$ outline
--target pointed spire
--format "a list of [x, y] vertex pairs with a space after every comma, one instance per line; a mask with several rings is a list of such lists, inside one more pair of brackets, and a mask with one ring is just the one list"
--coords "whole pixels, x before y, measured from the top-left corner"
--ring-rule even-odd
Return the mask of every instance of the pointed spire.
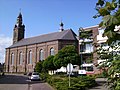
[[63, 26], [64, 26], [63, 22], [61, 20], [60, 27], [60, 32], [64, 30]]
[[22, 16], [21, 11], [18, 16], [18, 18], [22, 18]]
[[21, 10], [17, 18], [17, 23], [16, 24], [17, 26], [21, 26], [22, 24], [22, 17]]

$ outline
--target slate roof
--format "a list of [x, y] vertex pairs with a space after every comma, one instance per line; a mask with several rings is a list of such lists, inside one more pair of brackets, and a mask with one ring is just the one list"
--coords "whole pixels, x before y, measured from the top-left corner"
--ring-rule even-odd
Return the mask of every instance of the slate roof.
[[50, 41], [59, 40], [77, 40], [76, 35], [71, 29], [69, 30], [65, 30], [61, 32], [53, 32], [55, 33], [46, 34], [34, 37], [28, 38], [23, 39], [18, 42], [14, 44], [7, 48], [12, 48], [22, 46], [34, 44], [46, 42]]

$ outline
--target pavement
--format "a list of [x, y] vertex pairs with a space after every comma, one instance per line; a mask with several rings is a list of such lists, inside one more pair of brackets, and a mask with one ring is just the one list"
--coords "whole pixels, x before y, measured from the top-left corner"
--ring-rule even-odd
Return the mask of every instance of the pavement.
[[96, 81], [98, 85], [97, 86], [90, 89], [88, 90], [108, 90], [107, 86], [105, 85], [107, 80], [106, 78], [97, 78]]
[[32, 86], [32, 90], [38, 90], [39, 87], [39, 90], [54, 90], [49, 84], [45, 83], [40, 83], [42, 84], [33, 84]]
[[0, 90], [53, 90], [53, 88], [48, 84], [44, 82], [40, 81], [32, 81], [28, 80], [28, 77], [23, 75], [19, 75], [14, 74], [10, 75], [0, 76]]

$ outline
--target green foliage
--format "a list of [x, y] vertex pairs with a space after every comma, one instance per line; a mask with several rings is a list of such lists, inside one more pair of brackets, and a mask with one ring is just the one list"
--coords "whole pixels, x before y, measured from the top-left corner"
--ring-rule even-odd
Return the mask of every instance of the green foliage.
[[108, 77], [108, 85], [111, 87], [109, 88], [113, 88], [110, 90], [120, 90], [117, 88], [120, 88], [120, 83], [119, 85], [120, 81], [120, 55], [116, 55], [114, 58], [114, 60], [112, 60], [111, 64], [108, 70], [108, 75], [112, 77]]
[[55, 76], [51, 76], [48, 80], [47, 78], [47, 82], [55, 88], [55, 89], [60, 90], [86, 90], [88, 88], [92, 87], [96, 85], [95, 79], [91, 77], [86, 76], [84, 77], [71, 77], [71, 85], [69, 88], [69, 78], [64, 76], [65, 77], [61, 76], [63, 77], [57, 75], [53, 75]]
[[54, 66], [55, 64], [56, 68], [60, 68], [62, 66], [67, 66], [68, 63], [77, 64], [75, 65], [80, 65], [80, 62], [78, 53], [75, 47], [76, 46], [71, 45], [67, 45], [69, 46], [66, 46], [59, 51], [58, 54], [55, 55], [54, 60]]
[[86, 31], [84, 30], [80, 30], [80, 38], [83, 39], [87, 39], [85, 38], [89, 39], [93, 39], [91, 38], [92, 34], [92, 30]]
[[119, 0], [112, 0], [111, 2], [104, 0], [98, 0], [98, 2], [96, 4], [96, 9], [98, 13], [93, 17], [96, 18], [97, 18], [101, 16], [102, 18], [102, 20], [100, 24], [98, 25], [101, 27], [105, 29], [104, 36], [107, 36], [108, 37], [108, 41], [107, 39], [109, 46], [113, 41], [120, 40], [120, 34], [118, 34], [118, 33], [114, 31], [115, 27], [115, 25], [120, 25], [120, 7], [119, 9], [120, 6], [118, 6], [119, 4]]
[[37, 62], [35, 67], [35, 71], [41, 73], [43, 69], [42, 65], [43, 61], [39, 62]]
[[[107, 50], [103, 50], [102, 52], [104, 53], [99, 52], [102, 54], [100, 54], [101, 58], [106, 59], [106, 64], [108, 67], [108, 73], [107, 71], [108, 75], [108, 85], [110, 89], [111, 90], [120, 90], [120, 78], [116, 77], [116, 74], [120, 75], [120, 53], [116, 51], [120, 50], [120, 45], [118, 44], [116, 45], [117, 42], [115, 41], [120, 40], [120, 34], [118, 32], [114, 31], [116, 25], [120, 25], [120, 0], [114, 0], [110, 1], [104, 0], [98, 0], [98, 2], [96, 4], [96, 9], [98, 13], [93, 17], [96, 18], [97, 18], [101, 16], [102, 18], [102, 20], [100, 24], [98, 25], [101, 27], [105, 29], [104, 32], [103, 36], [107, 36], [108, 38], [107, 42], [110, 47], [112, 50], [111, 52], [107, 52]], [[110, 51], [109, 48], [108, 51]]]
[[105, 8], [100, 8], [98, 12], [102, 15], [100, 16], [105, 16], [110, 14], [110, 12]]
[[103, 25], [108, 26], [110, 26], [119, 22], [117, 18], [111, 15], [107, 15], [102, 18], [103, 21]]
[[[109, 78], [108, 79], [107, 83], [108, 81], [108, 85], [110, 89], [111, 90], [120, 90], [115, 88], [120, 88], [118, 84], [119, 82], [119, 80], [120, 78], [118, 77], [120, 74], [120, 53], [119, 52], [120, 48], [119, 43], [113, 43], [107, 48], [102, 48], [104, 47], [99, 48], [98, 52], [99, 51], [100, 58], [104, 59], [102, 60], [107, 60], [103, 62], [98, 68], [103, 70], [103, 72], [100, 76]], [[118, 76], [116, 76], [117, 74]]]
[[68, 63], [77, 64], [75, 65], [80, 65], [79, 55], [75, 47], [76, 46], [71, 45], [67, 46], [62, 49], [58, 52], [59, 53], [54, 56], [50, 56], [43, 61], [42, 62], [38, 62], [35, 67], [35, 71], [40, 72], [40, 73], [43, 72], [47, 72], [49, 70], [55, 70], [61, 67], [62, 66], [67, 66]]
[[103, 69], [105, 70], [101, 69], [103, 70], [102, 73], [101, 73], [95, 76], [98, 78], [107, 78], [108, 77], [108, 73], [107, 70]]
[[55, 70], [56, 69], [53, 62], [54, 56], [49, 56], [49, 57], [45, 59], [42, 65], [43, 65], [43, 67], [46, 71], [51, 70]]
[[87, 58], [86, 59], [86, 63], [92, 63], [93, 61], [93, 57], [91, 56]]
[[116, 84], [117, 84], [115, 90], [120, 90], [120, 79], [119, 79]]
[[48, 79], [52, 77], [48, 74], [49, 73], [43, 72], [41, 74], [40, 72], [40, 76], [41, 80], [46, 82], [47, 80]]

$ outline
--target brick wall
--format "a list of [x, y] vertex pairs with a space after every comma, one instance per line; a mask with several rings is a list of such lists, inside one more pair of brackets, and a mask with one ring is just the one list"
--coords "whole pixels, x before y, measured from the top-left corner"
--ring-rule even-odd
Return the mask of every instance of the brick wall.
[[[6, 72], [29, 72], [33, 71], [36, 63], [39, 62], [39, 53], [41, 49], [44, 51], [44, 59], [46, 59], [50, 54], [50, 49], [52, 48], [54, 49], [54, 53], [56, 54], [58, 53], [58, 49], [59, 50], [63, 47], [67, 45], [72, 45], [70, 44], [75, 45], [76, 45], [77, 41], [71, 41], [67, 40], [65, 41], [61, 40], [59, 41], [55, 40], [57, 41], [46, 42], [44, 43], [32, 44], [34, 45], [23, 46], [12, 48], [9, 49], [9, 48], [6, 49], [5, 64], [6, 68]], [[28, 61], [29, 51], [32, 51], [32, 64], [29, 64]], [[22, 54], [23, 60], [21, 65], [19, 61], [20, 55], [20, 51]], [[11, 58], [12, 52], [14, 55], [14, 63], [12, 66], [11, 61], [12, 61]]]

